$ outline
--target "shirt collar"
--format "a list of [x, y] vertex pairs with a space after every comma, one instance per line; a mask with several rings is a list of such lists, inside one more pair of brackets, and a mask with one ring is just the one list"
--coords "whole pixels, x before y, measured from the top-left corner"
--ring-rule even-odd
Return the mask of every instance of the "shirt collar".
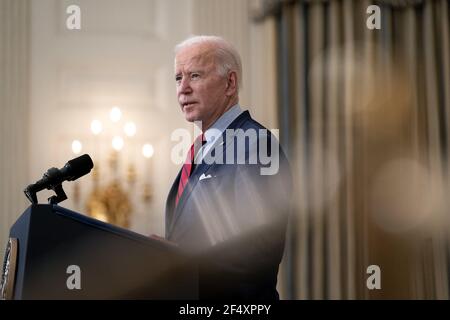
[[217, 137], [221, 135], [226, 129], [242, 112], [242, 110], [239, 104], [236, 104], [232, 107], [220, 117], [216, 121], [211, 127], [206, 130], [204, 134], [207, 144], [214, 142]]

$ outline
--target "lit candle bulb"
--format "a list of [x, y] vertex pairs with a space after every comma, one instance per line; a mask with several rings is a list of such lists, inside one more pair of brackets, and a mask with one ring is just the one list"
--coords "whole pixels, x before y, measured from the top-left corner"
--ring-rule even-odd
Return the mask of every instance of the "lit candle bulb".
[[124, 144], [124, 143], [123, 139], [119, 136], [115, 136], [112, 140], [112, 146], [114, 150], [119, 151], [123, 148]]
[[112, 108], [110, 112], [110, 118], [112, 122], [117, 122], [121, 119], [122, 113], [119, 107], [116, 106]]
[[134, 136], [136, 133], [136, 125], [132, 122], [127, 122], [124, 127], [124, 131], [127, 136], [130, 137]]
[[152, 157], [154, 153], [154, 149], [152, 145], [150, 144], [145, 144], [142, 149], [143, 156], [147, 158], [151, 158]]
[[78, 140], [74, 140], [72, 143], [72, 152], [75, 154], [80, 154], [82, 149], [82, 143]]

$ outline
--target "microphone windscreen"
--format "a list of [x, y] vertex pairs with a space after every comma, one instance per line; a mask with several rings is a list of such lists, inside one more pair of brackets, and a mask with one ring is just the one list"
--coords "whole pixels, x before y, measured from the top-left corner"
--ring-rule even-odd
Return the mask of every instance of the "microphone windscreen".
[[68, 161], [65, 167], [68, 181], [73, 181], [90, 172], [94, 165], [92, 160], [90, 156], [87, 154], [85, 154], [81, 156]]

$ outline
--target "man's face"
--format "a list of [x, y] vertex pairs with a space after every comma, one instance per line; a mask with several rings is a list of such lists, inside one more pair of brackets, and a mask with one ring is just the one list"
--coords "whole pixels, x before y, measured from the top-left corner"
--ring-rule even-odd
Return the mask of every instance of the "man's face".
[[218, 74], [216, 62], [211, 45], [205, 44], [196, 44], [183, 49], [177, 53], [175, 60], [175, 76], [178, 101], [186, 120], [190, 122], [197, 121], [202, 121], [202, 125], [203, 129], [208, 128], [219, 116], [225, 112], [229, 98], [229, 94], [227, 94], [227, 78]]

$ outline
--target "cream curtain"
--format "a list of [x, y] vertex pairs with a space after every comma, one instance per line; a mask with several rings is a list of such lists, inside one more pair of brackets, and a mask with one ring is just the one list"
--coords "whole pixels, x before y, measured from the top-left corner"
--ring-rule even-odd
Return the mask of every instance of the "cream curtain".
[[[340, 0], [318, 1], [272, 1], [262, 1], [258, 20], [271, 19], [276, 21], [280, 137], [290, 156], [297, 184], [295, 194], [296, 206], [291, 222], [287, 248], [281, 275], [282, 297], [296, 299], [380, 299], [386, 298], [447, 299], [449, 286], [448, 270], [449, 246], [449, 179], [448, 168], [450, 133], [450, 47], [449, 3], [445, 0], [425, 1], [366, 1]], [[380, 6], [381, 30], [368, 30], [366, 23], [370, 15], [366, 10], [372, 3]], [[380, 289], [368, 289], [377, 282], [370, 265], [380, 266]]]

